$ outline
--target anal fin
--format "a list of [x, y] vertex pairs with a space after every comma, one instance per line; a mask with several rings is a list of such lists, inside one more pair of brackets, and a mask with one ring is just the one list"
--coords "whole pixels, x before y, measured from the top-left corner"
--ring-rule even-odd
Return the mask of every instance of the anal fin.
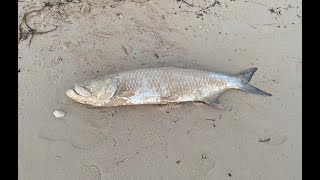
[[226, 108], [221, 104], [220, 103], [217, 98], [213, 98], [215, 99], [210, 99], [203, 101], [206, 103], [211, 106], [213, 106], [219, 109], [225, 110], [224, 109]]

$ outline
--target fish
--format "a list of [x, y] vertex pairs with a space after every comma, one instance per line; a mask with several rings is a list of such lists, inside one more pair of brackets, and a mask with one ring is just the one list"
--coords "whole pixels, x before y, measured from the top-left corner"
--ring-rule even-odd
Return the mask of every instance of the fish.
[[70, 98], [79, 103], [97, 107], [109, 107], [131, 105], [154, 104], [154, 105], [189, 102], [201, 102], [219, 109], [225, 109], [218, 99], [221, 94], [228, 90], [233, 89], [241, 90], [248, 93], [265, 96], [272, 96], [272, 95], [249, 84], [253, 75], [257, 71], [256, 67], [248, 69], [236, 75], [231, 75], [202, 70], [173, 67], [160, 67], [158, 68], [153, 68], [137, 69], [110, 74], [98, 77], [92, 80], [88, 80], [81, 83], [76, 83], [73, 89], [66, 90], [66, 95]]

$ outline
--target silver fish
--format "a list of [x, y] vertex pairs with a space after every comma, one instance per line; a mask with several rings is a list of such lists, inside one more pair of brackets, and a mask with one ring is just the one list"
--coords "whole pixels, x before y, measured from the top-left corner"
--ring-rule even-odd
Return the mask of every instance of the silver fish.
[[127, 105], [152, 104], [162, 104], [188, 102], [202, 102], [216, 107], [220, 109], [224, 109], [223, 105], [219, 104], [218, 98], [224, 91], [231, 89], [236, 89], [259, 95], [268, 96], [272, 95], [259, 89], [251, 85], [247, 84], [251, 79], [257, 68], [252, 68], [236, 75], [229, 75], [199, 70], [179, 68], [169, 67], [162, 67], [160, 68], [155, 68], [139, 69], [102, 76], [92, 80], [81, 83], [75, 85], [74, 90], [70, 89], [66, 91], [67, 96], [79, 103], [102, 107], [107, 107]]

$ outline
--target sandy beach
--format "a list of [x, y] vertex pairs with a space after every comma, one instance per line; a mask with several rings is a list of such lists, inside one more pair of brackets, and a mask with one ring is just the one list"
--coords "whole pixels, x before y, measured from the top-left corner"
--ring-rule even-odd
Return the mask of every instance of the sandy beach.
[[[249, 180], [302, 180], [302, 0], [114, 0], [25, 0], [18, 3], [19, 44], [18, 73], [19, 110], [18, 125], [18, 154], [19, 180], [106, 180], [143, 179], [162, 180], [182, 179], [186, 180], [211, 179], [222, 180], [226, 179]], [[74, 83], [92, 79], [107, 74], [139, 68], [158, 67], [171, 66], [205, 70], [229, 74], [236, 74], [253, 67], [259, 68], [249, 83], [274, 95], [270, 97], [259, 96], [236, 90], [227, 91], [218, 99], [227, 109], [222, 110], [199, 103], [185, 103], [167, 106], [163, 105], [148, 105], [105, 108], [95, 108], [82, 105], [67, 97], [65, 93]], [[57, 110], [64, 112], [66, 116], [58, 118], [52, 113]]]

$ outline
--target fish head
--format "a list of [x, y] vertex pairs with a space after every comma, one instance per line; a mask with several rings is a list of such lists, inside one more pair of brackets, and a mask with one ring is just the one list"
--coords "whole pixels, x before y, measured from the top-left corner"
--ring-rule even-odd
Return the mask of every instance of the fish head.
[[116, 79], [112, 77], [108, 77], [104, 76], [105, 77], [100, 77], [93, 80], [91, 80], [80, 83], [75, 84], [73, 89], [70, 89], [66, 91], [66, 95], [77, 102], [94, 106], [103, 106], [110, 101], [110, 100], [114, 95], [117, 90], [118, 84], [117, 80]]

